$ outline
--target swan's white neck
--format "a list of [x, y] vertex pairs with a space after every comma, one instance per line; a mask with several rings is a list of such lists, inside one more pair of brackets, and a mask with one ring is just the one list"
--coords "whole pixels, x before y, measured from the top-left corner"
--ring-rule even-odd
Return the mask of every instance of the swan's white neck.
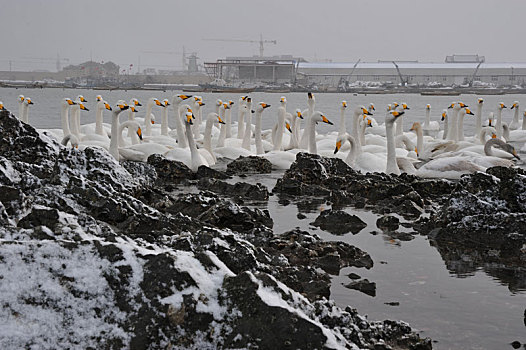
[[61, 124], [63, 132], [64, 137], [65, 136], [71, 133], [70, 131], [69, 122], [69, 105], [62, 105], [61, 110]]
[[396, 161], [396, 152], [394, 136], [393, 124], [385, 122], [386, 129], [387, 147], [387, 158], [386, 173], [399, 175], [400, 171]]
[[458, 117], [459, 109], [455, 108], [454, 107], [452, 115], [451, 113], [451, 119], [449, 122], [448, 140], [456, 141], [458, 137]]
[[225, 113], [225, 118], [226, 134], [226, 138], [231, 138], [232, 136], [232, 132], [231, 123], [232, 125], [231, 109], [227, 109]]
[[442, 137], [445, 141], [448, 138], [449, 126], [448, 118], [449, 120], [449, 118], [447, 114], [446, 114], [444, 122], [444, 128], [443, 137]]
[[166, 136], [168, 136], [168, 110], [167, 108], [169, 107], [162, 107], [161, 112], [161, 135]]
[[480, 135], [482, 126], [482, 111], [483, 103], [478, 103], [476, 112], [475, 129], [475, 136]]
[[195, 123], [191, 126], [194, 134], [194, 139], [196, 140], [200, 138], [200, 128], [202, 121], [201, 107], [199, 103], [199, 102], [194, 100], [194, 106], [192, 110], [193, 110], [195, 118], [194, 122]]
[[173, 104], [174, 108], [175, 116], [175, 123], [177, 135], [177, 140], [179, 148], [185, 148], [187, 147], [187, 143], [185, 133], [185, 129], [183, 129], [182, 119], [181, 115], [181, 111], [186, 107], [190, 107], [187, 105], [180, 105], [181, 101], [178, 102]]
[[[18, 114], [17, 116], [20, 121], [21, 119], [22, 121], [23, 117], [24, 104], [22, 100], [21, 102], [19, 98], [19, 107]], [[66, 133], [65, 135], [67, 135]]]
[[251, 150], [250, 146], [250, 142], [252, 133], [252, 122], [251, 124], [252, 113], [250, 107], [251, 106], [246, 105], [248, 106], [245, 123], [245, 128], [244, 135], [242, 143], [242, 148], [243, 148], [249, 151]]
[[424, 145], [423, 130], [421, 126], [419, 125], [418, 124], [415, 128], [415, 130], [417, 137], [417, 144], [418, 158], [420, 158], [424, 151]]
[[22, 106], [22, 115], [21, 119], [24, 123], [28, 123], [28, 117], [29, 105], [25, 103], [23, 103]]
[[515, 108], [513, 120], [514, 125], [518, 125], [519, 123], [519, 107], [518, 104]]
[[261, 121], [262, 115], [262, 110], [258, 109], [256, 112], [255, 119], [256, 117], [255, 126], [255, 136], [256, 154], [262, 154], [265, 152], [264, 151], [262, 143], [261, 126], [262, 120]]
[[118, 149], [119, 141], [119, 111], [115, 109], [112, 113], [111, 135], [110, 145], [109, 149], [109, 153], [118, 161], [119, 161], [119, 153]]
[[315, 128], [316, 124], [315, 120], [311, 117], [308, 123], [309, 125], [309, 136], [308, 134], [309, 140], [309, 153], [313, 154], [317, 154], [317, 150], [316, 135]]
[[522, 129], [522, 130], [526, 130], [526, 116], [523, 116]]
[[105, 106], [104, 102], [100, 101], [97, 103], [96, 116], [96, 121], [95, 132], [96, 134], [104, 136], [103, 127], [103, 114], [105, 107]]
[[[124, 144], [124, 138], [122, 134], [123, 130], [126, 128], [128, 128], [129, 133], [132, 145], [133, 144], [138, 144], [139, 142], [137, 135], [137, 131], [140, 126], [136, 121], [132, 120], [127, 120], [119, 125], [118, 134], [119, 138], [119, 142], [120, 144]], [[131, 135], [135, 135], [136, 137], [135, 138]]]
[[300, 141], [299, 148], [304, 149], [311, 146], [309, 146], [310, 134], [310, 129], [312, 124], [310, 121], [314, 112], [315, 103], [314, 99], [309, 99], [308, 102], [308, 107], [307, 116], [305, 124], [305, 128], [302, 136]]
[[289, 145], [288, 145], [287, 149], [294, 149], [298, 147], [298, 137], [299, 127], [298, 129], [299, 124], [297, 120], [297, 119], [298, 118], [296, 114], [293, 115], [292, 116], [291, 125], [291, 129], [292, 131], [290, 137]]
[[191, 157], [191, 170], [195, 172], [197, 171], [200, 165], [203, 165], [193, 137], [192, 128], [191, 130], [191, 125], [187, 123], [185, 123], [186, 134], [188, 141], [188, 145], [190, 149]]
[[240, 101], [238, 111], [238, 129], [237, 138], [239, 139], [243, 139], [244, 133], [244, 118], [246, 111], [242, 103], [243, 100], [240, 99]]
[[404, 116], [403, 115], [399, 117], [398, 117], [395, 123], [396, 123], [396, 131], [395, 135], [402, 135], [403, 133], [403, 121]]
[[78, 138], [80, 138], [80, 108], [79, 104], [73, 106], [71, 116], [71, 133], [75, 135]]
[[152, 130], [151, 121], [151, 112], [153, 107], [154, 101], [150, 101], [150, 99], [147, 104], [146, 114], [145, 117], [144, 121], [145, 125], [145, 135], [147, 136], [151, 136], [151, 128]]
[[203, 147], [207, 150], [213, 155], [212, 149], [211, 138], [213, 123], [216, 117], [215, 115], [213, 116], [209, 116], [206, 121], [204, 134], [203, 143]]
[[361, 145], [355, 141], [355, 140], [350, 134], [346, 137], [350, 144], [350, 149], [345, 161], [349, 166], [353, 167], [355, 164], [355, 162], [358, 157], [362, 152]]
[[359, 127], [360, 124], [359, 123], [361, 115], [361, 113], [357, 110], [355, 110], [353, 114], [352, 122], [351, 135], [354, 139], [355, 143], [356, 143], [360, 142]]
[[459, 112], [458, 122], [457, 120], [458, 127], [458, 131], [457, 140], [460, 141], [464, 141], [464, 130], [463, 128], [464, 118], [466, 114], [465, 108]]
[[[226, 121], [225, 124], [221, 124], [220, 127], [220, 132], [217, 144], [217, 147], [223, 147], [225, 146], [226, 132], [227, 132]], [[220, 111], [221, 114], [220, 115], [222, 120], [225, 120], [226, 111], [225, 108], [221, 108]]]
[[502, 119], [502, 108], [498, 108], [497, 112], [496, 123], [496, 130], [497, 138], [499, 138], [499, 139], [503, 136]]
[[426, 108], [426, 115], [425, 120], [424, 127], [427, 128], [430, 126], [430, 109], [428, 108]]
[[341, 137], [347, 133], [346, 129], [345, 112], [345, 108], [341, 108], [340, 113], [340, 124], [339, 126], [338, 137]]
[[285, 120], [286, 109], [284, 107], [280, 107], [279, 109], [278, 107], [278, 113], [277, 128], [275, 137], [274, 142], [273, 150], [276, 151], [282, 150], [282, 144], [284, 128]]

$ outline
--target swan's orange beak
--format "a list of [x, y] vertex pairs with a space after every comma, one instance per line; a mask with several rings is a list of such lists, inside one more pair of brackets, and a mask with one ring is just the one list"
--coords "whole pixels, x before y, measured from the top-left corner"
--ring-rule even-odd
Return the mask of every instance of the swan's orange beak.
[[286, 121], [285, 125], [288, 131], [292, 133], [291, 127], [289, 123], [287, 122]]
[[339, 139], [336, 143], [336, 148], [335, 146], [334, 154], [336, 154], [338, 152], [342, 145], [342, 143]]
[[369, 127], [372, 127], [372, 120], [370, 119], [368, 119], [367, 124]]
[[77, 104], [70, 99], [67, 99], [68, 106], [69, 105], [75, 105]]
[[4, 110], [5, 109], [3, 105], [3, 104], [0, 103], [0, 110]]
[[183, 100], [183, 101], [192, 97], [192, 95], [179, 95], [177, 96]]
[[362, 108], [362, 111], [363, 115], [373, 115], [373, 114], [369, 112], [366, 108]]
[[101, 95], [97, 95], [96, 97], [96, 101], [99, 102], [103, 100]]
[[[297, 117], [301, 119], [304, 119], [301, 112], [298, 111], [297, 113]], [[526, 117], [526, 114], [525, 115]]]
[[271, 107], [271, 105], [267, 104], [263, 102], [262, 101], [261, 105], [264, 109], [267, 108]]
[[137, 134], [140, 140], [143, 140], [142, 133], [142, 129], [139, 127], [138, 126], [137, 133]]
[[516, 103], [514, 103], [510, 109], [514, 109], [516, 107]]
[[79, 104], [80, 108], [80, 109], [84, 110], [89, 111], [89, 109], [85, 107], [82, 103]]
[[30, 98], [25, 99], [28, 101], [28, 104], [34, 104], [31, 100]]
[[241, 96], [241, 98], [244, 102], [248, 97], [248, 94], [247, 96]]
[[418, 155], [418, 149], [416, 146], [414, 150], [418, 157], [419, 153]]
[[494, 138], [498, 137], [497, 136], [494, 132], [491, 137]]
[[80, 96], [80, 101], [83, 102], [89, 102], [82, 96]]
[[333, 125], [333, 123], [327, 119], [324, 115], [320, 116], [322, 117], [322, 121], [325, 123], [330, 124], [328, 125]]
[[142, 106], [142, 105], [138, 100], [134, 100], [135, 107], [136, 106]]
[[218, 122], [221, 124], [225, 124], [225, 123], [221, 118], [220, 116], [216, 117], [218, 118]]
[[470, 115], [474, 115], [469, 108], [466, 108], [466, 114]]
[[157, 99], [154, 100], [156, 105], [159, 106], [165, 106]]
[[112, 110], [111, 106], [107, 103], [105, 103], [105, 108], [110, 111], [112, 111]]
[[193, 121], [192, 120], [194, 117], [192, 113], [186, 113], [187, 122], [188, 124], [193, 125]]
[[200, 107], [201, 105], [201, 107], [205, 105], [205, 103], [204, 103], [200, 100], [197, 101], [197, 102]]

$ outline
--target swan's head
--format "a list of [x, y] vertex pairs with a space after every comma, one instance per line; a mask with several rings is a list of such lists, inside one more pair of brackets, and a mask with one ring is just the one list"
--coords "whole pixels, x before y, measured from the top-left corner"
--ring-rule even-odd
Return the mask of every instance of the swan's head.
[[465, 114], [470, 115], [474, 115], [470, 109], [468, 108], [470, 107], [466, 107], [464, 108], [465, 110]]
[[285, 126], [288, 131], [292, 133], [292, 131], [291, 126], [289, 122], [285, 122]]
[[76, 103], [69, 98], [64, 98], [62, 101], [62, 105], [66, 107], [74, 105], [76, 105]]
[[501, 110], [505, 108], [507, 108], [504, 104], [503, 102], [499, 102], [497, 106], [498, 109]]
[[180, 94], [178, 95], [174, 96], [180, 100], [179, 102], [184, 101], [192, 97], [191, 95]]
[[78, 104], [81, 110], [89, 111], [90, 110], [86, 107], [85, 106], [83, 103], [80, 103]]
[[280, 103], [282, 104], [286, 104], [287, 102], [286, 97], [282, 96], [281, 98], [280, 96]]
[[477, 102], [478, 102], [479, 105], [482, 105], [484, 103], [484, 99], [482, 98], [478, 98]]
[[331, 125], [335, 125], [329, 120], [328, 120], [326, 116], [322, 113], [318, 111], [315, 111], [311, 119], [313, 121], [317, 124], [318, 122], [322, 122]]
[[338, 152], [342, 146], [345, 141], [345, 140], [344, 136], [339, 136], [336, 141], [335, 147], [334, 154], [338, 153]]
[[347, 103], [344, 99], [341, 103], [341, 107], [340, 108], [341, 110], [345, 110], [347, 107]]
[[19, 95], [18, 98], [18, 102], [21, 104], [24, 100], [25, 99], [24, 95]]
[[244, 95], [246, 96], [241, 96], [240, 99], [242, 101], [246, 101], [246, 100], [248, 97], [248, 95]]
[[[138, 109], [134, 106], [129, 106], [129, 110], [133, 113], [139, 112], [138, 111]], [[154, 118], [152, 118], [152, 124], [154, 124]]]
[[448, 107], [448, 109], [451, 109], [455, 107], [455, 102], [452, 102]]
[[359, 106], [355, 109], [354, 113], [358, 115], [363, 115], [364, 117], [368, 115], [373, 115], [373, 114], [369, 112], [365, 106]]
[[202, 96], [195, 96], [195, 98], [198, 102], [199, 101], [203, 102], [203, 100]]
[[366, 127], [373, 127], [372, 120], [372, 118], [368, 116], [364, 119], [365, 124], [366, 122]]
[[142, 105], [139, 101], [138, 99], [134, 98], [130, 101], [133, 103], [130, 103], [134, 106], [142, 106]]
[[216, 115], [218, 123], [222, 124], [226, 124], [225, 123], [220, 116], [214, 113]]
[[426, 105], [425, 109], [428, 110], [432, 109], [431, 108], [431, 105], [430, 104], [426, 104]]
[[200, 107], [204, 106], [205, 104], [205, 103], [201, 101], [203, 100], [198, 100], [200, 101], [197, 101], [197, 106]]
[[0, 110], [5, 110], [3, 103], [3, 102], [0, 101]]
[[138, 126], [136, 133], [140, 140], [143, 140], [142, 134], [142, 130], [140, 126]]
[[396, 109], [399, 105], [399, 103], [395, 102], [394, 101], [391, 105], [392, 109]]
[[390, 104], [388, 104], [386, 108], [386, 110], [388, 113], [391, 109], [392, 111], [392, 105]]
[[168, 106], [172, 104], [170, 104], [168, 99], [165, 99], [162, 101], [163, 107], [167, 107]]
[[386, 116], [385, 123], [392, 126], [396, 120], [398, 118], [404, 114], [405, 113], [403, 110], [401, 111], [392, 110], [394, 111], [390, 111], [388, 115]]
[[442, 112], [441, 117], [441, 121], [444, 121], [447, 117], [447, 111], [445, 108]]
[[226, 102], [224, 103], [223, 104], [223, 108], [226, 110], [231, 108], [229, 104]]
[[219, 99], [217, 99], [216, 102], [216, 106], [221, 106], [223, 103], [223, 101]]
[[186, 112], [186, 123], [190, 125], [193, 125], [193, 121], [192, 120], [194, 117], [192, 112]]
[[410, 127], [410, 131], [415, 131], [415, 132], [419, 129], [421, 128], [421, 124], [418, 122], [414, 122], [411, 128]]
[[410, 109], [407, 104], [408, 103], [403, 102], [401, 105], [403, 110], [408, 110]]
[[488, 117], [488, 126], [493, 126], [494, 114], [495, 113], [491, 112], [490, 113]]
[[113, 109], [113, 112], [118, 114], [119, 113], [125, 110], [129, 109], [129, 107], [123, 100], [119, 100], [116, 104]]
[[34, 104], [31, 99], [32, 98], [25, 98], [24, 103], [26, 105], [30, 105]]
[[308, 92], [308, 98], [309, 100], [313, 100], [314, 98], [314, 94], [313, 96], [312, 92]]
[[157, 98], [153, 98], [155, 99], [153, 100], [155, 104], [156, 105], [161, 107], [165, 107], [164, 106], [161, 101], [160, 102]]
[[76, 99], [78, 101], [83, 102], [81, 103], [88, 102], [87, 99], [83, 98], [85, 97], [81, 95], [78, 95]]
[[506, 152], [510, 153], [512, 155], [517, 159], [520, 160], [520, 156], [518, 154], [515, 148], [511, 145], [497, 138], [493, 138], [495, 139], [491, 139], [487, 142], [490, 142], [495, 146], [501, 149]]
[[97, 95], [96, 97], [96, 101], [99, 102], [103, 101], [103, 99], [101, 95]]
[[369, 111], [375, 111], [375, 105], [372, 103], [370, 103], [369, 106]]
[[234, 105], [234, 101], [230, 100], [228, 102], [229, 107], [230, 106]]
[[[300, 109], [296, 109], [296, 117], [301, 118], [299, 119], [304, 119], [302, 113]], [[526, 112], [525, 113], [526, 115]]]
[[260, 113], [261, 112], [267, 108], [271, 107], [271, 105], [264, 102], [260, 102], [257, 109]]
[[514, 101], [514, 102], [510, 109], [519, 108], [519, 103], [518, 101]]

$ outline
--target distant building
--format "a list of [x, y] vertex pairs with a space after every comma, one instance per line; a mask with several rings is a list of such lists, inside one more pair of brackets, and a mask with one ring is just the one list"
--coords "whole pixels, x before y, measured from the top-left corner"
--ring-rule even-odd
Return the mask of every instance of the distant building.
[[445, 62], [448, 63], [476, 63], [485, 62], [485, 56], [473, 55], [453, 55], [449, 56], [446, 56]]

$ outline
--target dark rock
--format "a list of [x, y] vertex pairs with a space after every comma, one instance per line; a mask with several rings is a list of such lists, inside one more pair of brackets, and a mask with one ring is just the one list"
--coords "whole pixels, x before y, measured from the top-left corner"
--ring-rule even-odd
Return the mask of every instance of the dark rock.
[[370, 296], [375, 297], [376, 295], [376, 284], [375, 282], [371, 282], [370, 283], [368, 279], [364, 279], [359, 281], [348, 283], [350, 284], [343, 285], [347, 288], [357, 290], [361, 292]]
[[203, 165], [199, 167], [197, 172], [196, 175], [198, 179], [203, 178], [227, 179], [232, 178], [227, 173], [207, 167], [208, 166], [203, 166]]
[[243, 208], [233, 203], [226, 202], [221, 202], [211, 207], [196, 218], [199, 220], [208, 223], [219, 228], [229, 228], [235, 231], [242, 232], [247, 232], [252, 230], [257, 227], [264, 226], [272, 229], [273, 221], [268, 213], [257, 209], [251, 209], [244, 207]]
[[400, 220], [396, 217], [392, 216], [383, 216], [379, 218], [378, 218], [376, 222], [376, 226], [384, 231], [395, 231], [399, 228], [399, 224]]
[[317, 227], [319, 227], [323, 230], [328, 231], [334, 234], [339, 235], [345, 234], [349, 232], [356, 234], [366, 227], [368, 225], [361, 220], [358, 216], [349, 214], [343, 211], [337, 210], [324, 210], [320, 214], [312, 224]]
[[306, 215], [300, 212], [297, 214], [297, 218], [301, 220], [308, 218], [306, 216]]
[[267, 188], [261, 184], [257, 183], [255, 185], [243, 182], [239, 182], [233, 185], [223, 181], [209, 178], [202, 178], [198, 181], [197, 185], [199, 189], [206, 190], [230, 197], [234, 197], [236, 196], [259, 201], [268, 200], [269, 196]]
[[383, 303], [386, 305], [393, 306], [399, 306], [400, 304], [400, 302], [396, 302], [396, 301], [394, 302], [387, 302]]
[[58, 222], [60, 216], [58, 210], [49, 208], [41, 208], [33, 207], [30, 213], [25, 216], [18, 222], [18, 226], [27, 229], [38, 226], [45, 226], [51, 229], [53, 229]]
[[244, 157], [241, 156], [235, 160], [234, 160], [227, 164], [227, 173], [234, 175], [258, 174], [271, 173], [272, 169], [272, 163], [265, 158], [253, 156]]
[[160, 180], [166, 183], [183, 183], [192, 180], [196, 179], [196, 174], [189, 169], [184, 163], [178, 161], [166, 159], [164, 156], [158, 154], [154, 154], [148, 157], [147, 163], [153, 166], [156, 172], [159, 179]]
[[359, 279], [362, 277], [355, 273], [351, 273], [347, 275], [350, 279], [354, 280]]

